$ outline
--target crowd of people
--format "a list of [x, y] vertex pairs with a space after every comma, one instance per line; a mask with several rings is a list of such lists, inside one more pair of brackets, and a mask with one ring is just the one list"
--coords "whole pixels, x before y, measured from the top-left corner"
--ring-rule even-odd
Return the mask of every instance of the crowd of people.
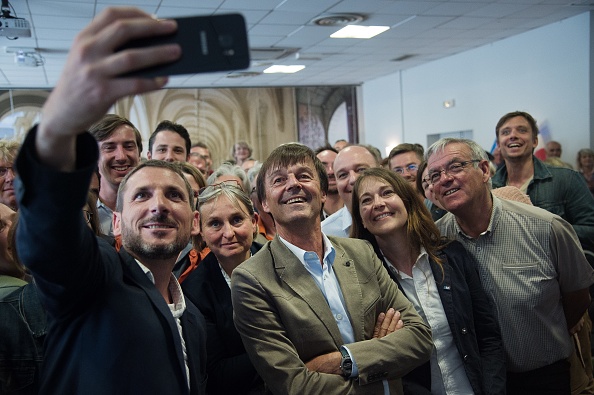
[[[134, 8], [107, 8], [76, 37], [62, 77], [44, 105], [42, 121], [30, 131], [23, 142], [0, 141], [0, 392], [8, 394], [485, 394], [593, 394], [590, 305], [594, 271], [586, 256], [594, 250], [594, 151], [579, 150], [575, 170], [539, 161], [533, 154], [538, 142], [538, 123], [529, 113], [517, 111], [503, 115], [494, 128], [500, 164], [473, 140], [444, 138], [426, 148], [416, 143], [400, 143], [384, 159], [376, 148], [340, 140], [314, 150], [300, 143], [285, 143], [258, 161], [250, 144], [241, 140], [230, 148], [231, 157], [216, 168], [207, 144], [192, 141], [184, 125], [163, 119], [151, 135], [144, 160], [141, 132], [126, 118], [106, 112], [118, 98], [162, 88], [168, 79], [117, 78], [134, 69], [177, 59], [181, 50], [174, 44], [116, 52], [127, 39], [174, 32], [175, 21], [157, 20]], [[561, 144], [549, 141], [547, 155], [561, 156]]]

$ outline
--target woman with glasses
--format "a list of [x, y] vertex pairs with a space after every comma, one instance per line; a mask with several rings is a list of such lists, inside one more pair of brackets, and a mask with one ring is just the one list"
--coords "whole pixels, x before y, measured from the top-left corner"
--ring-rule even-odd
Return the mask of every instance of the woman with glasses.
[[211, 251], [194, 271], [181, 283], [185, 296], [198, 307], [204, 316], [207, 324], [207, 371], [208, 375], [207, 394], [254, 394], [262, 392], [263, 385], [247, 355], [241, 339], [233, 324], [233, 312], [231, 300], [230, 279], [233, 270], [261, 248], [259, 244], [253, 243], [254, 236], [258, 230], [256, 218], [251, 200], [236, 182], [228, 181], [209, 186], [201, 190], [198, 198], [199, 204], [201, 236]]
[[353, 222], [351, 237], [369, 240], [393, 279], [413, 304], [416, 310], [431, 327], [434, 347], [430, 362], [404, 377], [405, 393], [458, 394], [505, 394], [505, 362], [500, 334], [488, 299], [482, 288], [477, 271], [462, 245], [455, 241], [445, 244], [426, 207], [418, 197], [417, 191], [400, 176], [386, 169], [373, 168], [365, 171], [357, 180], [354, 187], [352, 208]]

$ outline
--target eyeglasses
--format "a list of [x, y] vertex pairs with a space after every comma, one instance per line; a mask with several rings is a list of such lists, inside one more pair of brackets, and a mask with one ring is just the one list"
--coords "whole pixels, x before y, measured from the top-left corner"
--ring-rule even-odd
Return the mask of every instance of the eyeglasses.
[[199, 195], [202, 195], [204, 191], [211, 190], [220, 189], [226, 187], [239, 188], [237, 189], [243, 190], [241, 183], [237, 180], [227, 180], [218, 183], [209, 185], [200, 189], [198, 192]]
[[406, 170], [409, 172], [413, 172], [418, 170], [418, 165], [416, 164], [410, 164], [403, 167], [397, 167], [392, 170], [398, 174], [404, 174], [405, 170]]
[[4, 178], [7, 174], [9, 170], [13, 173], [14, 176], [14, 171], [12, 166], [9, 167], [0, 167], [0, 178]]
[[86, 223], [89, 224], [91, 222], [92, 218], [92, 212], [83, 209], [83, 213], [85, 217]]
[[441, 174], [443, 173], [447, 176], [454, 176], [461, 173], [469, 164], [473, 163], [477, 163], [482, 160], [469, 160], [467, 161], [457, 162], [453, 162], [449, 164], [446, 168], [438, 171], [433, 171], [428, 174], [425, 180], [430, 184], [434, 185], [440, 182], [441, 178]]

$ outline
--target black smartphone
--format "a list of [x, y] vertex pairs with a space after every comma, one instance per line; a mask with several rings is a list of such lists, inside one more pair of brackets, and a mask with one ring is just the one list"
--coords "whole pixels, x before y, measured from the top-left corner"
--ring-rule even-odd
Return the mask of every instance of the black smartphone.
[[143, 69], [124, 74], [123, 77], [131, 76], [152, 78], [153, 77], [220, 71], [246, 69], [250, 64], [250, 60], [246, 26], [244, 17], [238, 13], [206, 16], [198, 16], [175, 18], [178, 26], [176, 33], [170, 35], [134, 40], [123, 46], [118, 50], [174, 43], [181, 45], [182, 55], [177, 61]]

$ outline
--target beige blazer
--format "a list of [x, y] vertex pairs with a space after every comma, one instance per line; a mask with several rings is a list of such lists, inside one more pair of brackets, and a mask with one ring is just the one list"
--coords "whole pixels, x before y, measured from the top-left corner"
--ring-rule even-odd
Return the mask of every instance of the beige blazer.
[[[232, 298], [235, 323], [250, 358], [271, 392], [277, 394], [384, 394], [382, 380], [389, 380], [390, 394], [402, 394], [401, 377], [429, 359], [432, 347], [430, 330], [391, 279], [369, 243], [361, 240], [329, 237], [336, 251], [336, 257], [333, 267], [339, 282], [357, 342], [347, 345], [359, 370], [358, 379], [345, 379], [341, 376], [308, 371], [304, 363], [317, 356], [338, 350], [343, 343], [337, 324], [323, 295], [310, 274], [299, 260], [277, 237], [262, 248], [257, 254], [234, 270], [232, 276]], [[372, 339], [376, 319], [380, 312], [386, 312], [391, 306], [400, 311], [405, 327], [381, 339]]]

